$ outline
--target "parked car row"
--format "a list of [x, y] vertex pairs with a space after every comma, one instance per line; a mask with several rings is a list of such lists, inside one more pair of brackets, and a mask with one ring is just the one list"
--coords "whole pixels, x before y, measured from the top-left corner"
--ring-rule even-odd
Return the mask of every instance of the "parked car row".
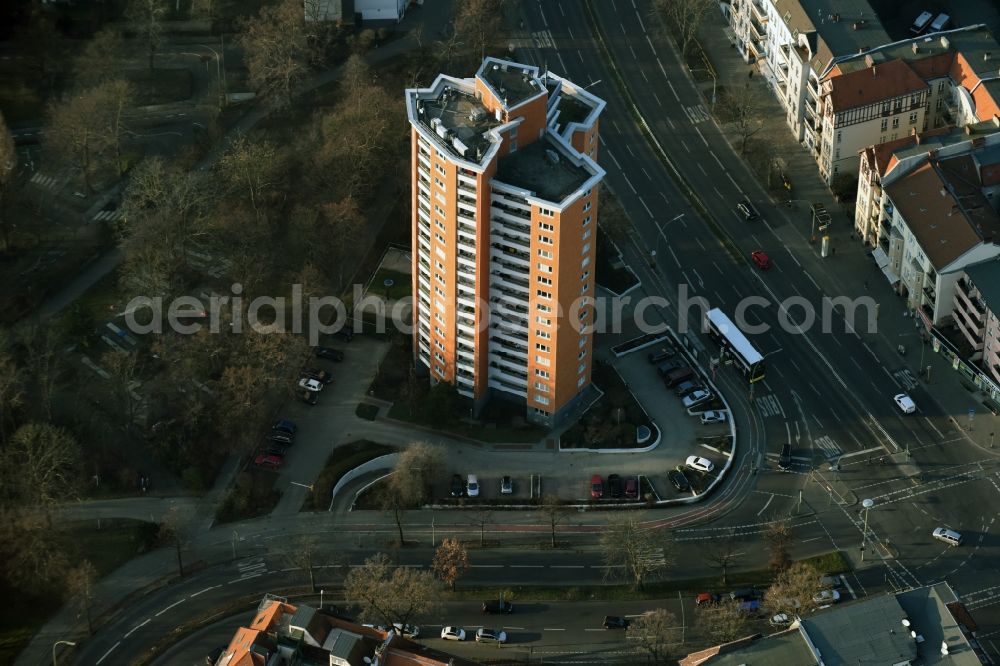
[[[465, 479], [459, 474], [453, 474], [450, 486], [450, 495], [454, 498], [466, 497], [475, 498], [480, 496], [481, 487], [476, 474], [468, 474]], [[505, 475], [500, 478], [499, 489], [501, 495], [511, 495], [514, 491], [514, 485], [512, 479], [509, 475]]]
[[294, 444], [295, 434], [297, 430], [297, 426], [294, 422], [287, 419], [280, 419], [272, 425], [270, 432], [266, 436], [266, 443], [259, 451], [254, 459], [254, 465], [266, 469], [278, 469], [282, 466], [283, 460], [288, 448]]
[[617, 474], [609, 474], [605, 483], [600, 474], [593, 474], [590, 480], [590, 495], [592, 499], [601, 499], [606, 496], [613, 499], [625, 498], [630, 499], [638, 499], [640, 493], [639, 480], [637, 476], [628, 476], [623, 479]]

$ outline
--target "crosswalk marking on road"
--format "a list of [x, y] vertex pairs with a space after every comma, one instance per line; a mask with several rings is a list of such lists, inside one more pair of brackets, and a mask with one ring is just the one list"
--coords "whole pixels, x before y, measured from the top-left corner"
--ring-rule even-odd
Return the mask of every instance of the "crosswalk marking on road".
[[262, 557], [256, 557], [241, 561], [236, 565], [240, 574], [240, 579], [252, 578], [260, 575], [266, 572], [267, 566]]
[[920, 384], [909, 367], [904, 367], [893, 372], [892, 375], [903, 388], [907, 390], [911, 390]]
[[666, 566], [667, 562], [663, 548], [657, 548], [651, 552], [641, 555], [640, 556], [641, 561], [648, 566]]
[[40, 172], [36, 172], [30, 180], [30, 182], [47, 189], [53, 189], [58, 185], [58, 181], [54, 178], [50, 176], [47, 176]]
[[709, 120], [710, 116], [704, 105], [698, 104], [699, 105], [683, 106], [685, 113], [693, 124], [697, 124]]
[[122, 213], [118, 210], [113, 210], [109, 211], [105, 210], [98, 213], [92, 218], [92, 222], [103, 221], [116, 221], [122, 218]]
[[828, 436], [822, 436], [813, 440], [814, 445], [821, 449], [826, 458], [831, 459], [837, 457], [842, 453], [842, 449], [837, 445], [833, 439]]
[[781, 414], [781, 408], [776, 396], [771, 394], [756, 397], [754, 401], [756, 404], [759, 411], [764, 417], [775, 416]]

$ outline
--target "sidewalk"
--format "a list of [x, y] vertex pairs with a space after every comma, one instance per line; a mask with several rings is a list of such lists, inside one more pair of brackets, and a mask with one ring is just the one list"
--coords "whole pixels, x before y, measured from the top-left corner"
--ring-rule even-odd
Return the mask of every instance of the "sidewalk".
[[[759, 89], [762, 105], [763, 129], [753, 138], [769, 142], [784, 163], [784, 173], [791, 174], [793, 203], [790, 209], [782, 204], [786, 197], [770, 197], [781, 215], [775, 230], [801, 256], [811, 252], [818, 270], [813, 273], [826, 295], [845, 295], [852, 298], [870, 296], [879, 304], [877, 334], [861, 334], [863, 339], [886, 364], [907, 392], [923, 389], [937, 402], [969, 440], [989, 451], [993, 432], [1000, 434], [1000, 418], [985, 410], [982, 392], [968, 390], [971, 384], [951, 368], [951, 364], [928, 345], [921, 351], [918, 323], [909, 315], [905, 301], [895, 293], [869, 255], [869, 250], [853, 233], [853, 219], [846, 207], [838, 203], [819, 176], [817, 164], [806, 147], [798, 143], [785, 121], [785, 113], [764, 79], [744, 62], [725, 34], [726, 21], [719, 13], [710, 13], [699, 33], [699, 40], [710, 59], [720, 82], [745, 81]], [[820, 242], [810, 245], [811, 224], [810, 207], [811, 203], [823, 203], [834, 220], [825, 233], [830, 236], [831, 256], [820, 258]], [[706, 100], [711, 99], [713, 85], [711, 80], [698, 86]], [[738, 146], [738, 137], [722, 128], [731, 145]], [[906, 354], [901, 358], [895, 348], [905, 346]], [[975, 413], [970, 431], [969, 410]], [[857, 326], [859, 332], [867, 327], [862, 323]], [[926, 381], [929, 366], [930, 382]]]

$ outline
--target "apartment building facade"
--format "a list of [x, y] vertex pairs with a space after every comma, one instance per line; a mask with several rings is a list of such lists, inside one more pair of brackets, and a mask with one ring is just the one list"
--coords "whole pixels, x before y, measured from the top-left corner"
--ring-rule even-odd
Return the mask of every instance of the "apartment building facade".
[[965, 339], [971, 351], [968, 360], [978, 364], [981, 368], [996, 384], [1000, 384], [1000, 261], [993, 260], [966, 267], [964, 276], [957, 282], [954, 320], [957, 328]]
[[907, 299], [908, 307], [919, 315], [928, 330], [952, 322], [958, 285], [967, 267], [1000, 255], [1000, 196], [1000, 136], [991, 122], [965, 129], [934, 130], [867, 149], [862, 153], [855, 223], [859, 235], [873, 247], [873, 257], [888, 279]]
[[545, 425], [556, 425], [589, 386], [592, 357], [594, 272], [599, 185], [605, 173], [597, 163], [599, 119], [605, 103], [573, 82], [535, 67], [488, 57], [471, 80], [439, 75], [431, 87], [405, 91], [412, 143], [413, 341], [415, 364], [427, 370], [431, 383], [448, 382], [473, 401], [474, 412], [492, 397], [523, 401], [529, 421]]

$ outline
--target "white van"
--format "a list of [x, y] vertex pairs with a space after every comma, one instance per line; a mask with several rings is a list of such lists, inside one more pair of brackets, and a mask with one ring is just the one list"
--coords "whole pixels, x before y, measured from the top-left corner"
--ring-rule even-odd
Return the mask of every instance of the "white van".
[[933, 530], [932, 536], [936, 539], [944, 542], [952, 546], [959, 546], [962, 541], [962, 535], [956, 531], [941, 527], [938, 527]]
[[938, 15], [930, 25], [929, 32], [939, 32], [944, 30], [950, 23], [950, 17], [946, 14], [942, 13]]

